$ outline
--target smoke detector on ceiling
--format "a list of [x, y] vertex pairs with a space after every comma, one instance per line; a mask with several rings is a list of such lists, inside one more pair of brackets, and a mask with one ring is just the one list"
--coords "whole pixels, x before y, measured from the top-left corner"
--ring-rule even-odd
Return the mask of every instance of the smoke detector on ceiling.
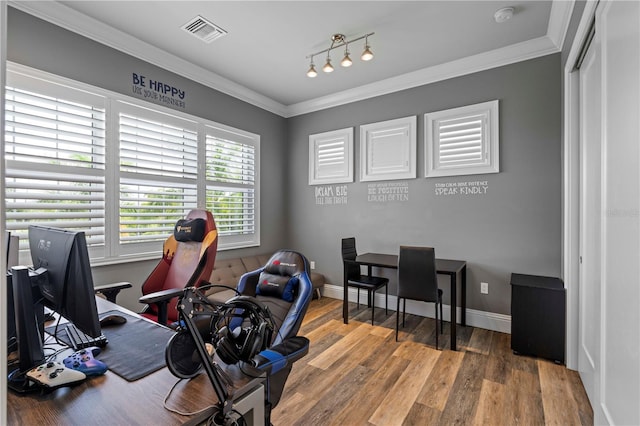
[[512, 7], [506, 7], [500, 9], [495, 12], [494, 17], [495, 21], [498, 23], [502, 23], [508, 20], [513, 16], [514, 12], [514, 8]]
[[227, 34], [225, 30], [207, 20], [201, 16], [197, 16], [182, 26], [182, 29], [207, 43], [210, 43], [219, 38]]

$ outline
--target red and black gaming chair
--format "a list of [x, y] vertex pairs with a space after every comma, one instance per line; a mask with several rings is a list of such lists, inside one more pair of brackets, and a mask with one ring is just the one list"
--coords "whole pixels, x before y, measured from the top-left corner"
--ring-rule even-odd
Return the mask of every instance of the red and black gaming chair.
[[167, 299], [165, 295], [173, 290], [188, 287], [197, 287], [209, 281], [213, 268], [217, 251], [218, 235], [213, 215], [210, 211], [199, 209], [190, 211], [186, 218], [178, 221], [175, 226], [173, 235], [166, 240], [163, 246], [163, 256], [159, 263], [142, 285], [143, 296], [138, 301], [147, 305], [140, 314], [161, 324], [170, 324], [178, 320], [178, 313], [176, 307], [177, 297]]

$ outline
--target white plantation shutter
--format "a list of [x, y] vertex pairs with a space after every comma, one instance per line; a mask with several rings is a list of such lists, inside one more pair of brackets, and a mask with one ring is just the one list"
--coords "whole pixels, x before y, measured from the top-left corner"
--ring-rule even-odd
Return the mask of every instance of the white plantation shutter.
[[346, 144], [344, 139], [338, 140], [320, 141], [315, 145], [316, 167], [318, 177], [319, 176], [332, 177], [341, 177], [344, 173], [346, 162]]
[[488, 117], [485, 115], [472, 115], [454, 119], [436, 121], [436, 129], [434, 133], [437, 138], [437, 156], [438, 166], [442, 167], [459, 165], [476, 164], [484, 162], [486, 158], [486, 140], [485, 129], [487, 129], [487, 121]]
[[385, 180], [408, 179], [416, 177], [417, 125], [417, 116], [410, 116], [401, 118], [363, 125], [360, 128], [360, 159], [361, 163], [360, 174], [360, 181], [376, 181]]
[[28, 239], [28, 224], [37, 224], [71, 229], [85, 232], [89, 247], [93, 253], [103, 253], [105, 222], [105, 111], [103, 98], [66, 87], [51, 86], [49, 94], [8, 86], [6, 90], [5, 122], [6, 204], [7, 229], [21, 238], [21, 245], [25, 249]]
[[434, 113], [425, 114], [426, 160], [426, 177], [463, 175], [499, 172], [498, 100]]
[[187, 120], [123, 104], [119, 117], [119, 189], [120, 210], [119, 239], [120, 244], [162, 241], [171, 234], [176, 221], [182, 218], [191, 210], [197, 207], [197, 124]]
[[206, 126], [206, 207], [213, 212], [222, 244], [227, 247], [239, 246], [259, 243], [257, 229], [257, 204], [256, 193], [257, 173], [258, 139], [257, 135], [228, 128]]
[[2, 154], [5, 167], [5, 205], [7, 229], [20, 238], [21, 263], [29, 262], [28, 241], [28, 225], [52, 226], [85, 232], [92, 264], [157, 258], [167, 237], [172, 234], [176, 222], [195, 208], [212, 209], [219, 231], [218, 250], [254, 246], [260, 244], [259, 203], [260, 136], [197, 117], [16, 64], [8, 64], [5, 112], [5, 148]]
[[309, 185], [317, 184], [344, 183], [353, 182], [353, 128], [348, 128], [311, 135], [309, 137]]

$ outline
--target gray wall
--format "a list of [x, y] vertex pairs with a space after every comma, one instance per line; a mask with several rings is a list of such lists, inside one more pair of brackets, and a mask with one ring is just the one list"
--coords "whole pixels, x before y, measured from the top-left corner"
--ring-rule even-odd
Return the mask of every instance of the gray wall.
[[[371, 251], [397, 253], [400, 245], [424, 245], [436, 247], [436, 257], [468, 260], [468, 308], [504, 314], [510, 314], [510, 276], [511, 272], [559, 276], [561, 263], [561, 164], [560, 55], [556, 54], [304, 115], [289, 119], [289, 138], [291, 154], [289, 184], [290, 198], [289, 228], [291, 245], [300, 248], [334, 284], [342, 284], [340, 238], [350, 236], [356, 237], [359, 252]], [[424, 113], [477, 103], [495, 99], [500, 100], [500, 174], [424, 179]], [[367, 202], [367, 182], [359, 182], [359, 125], [414, 115], [418, 116], [418, 178], [408, 180], [409, 201], [393, 204], [380, 204]], [[312, 134], [355, 126], [355, 183], [347, 184], [348, 200], [346, 205], [315, 205], [315, 186], [308, 186], [308, 136]], [[434, 189], [436, 183], [472, 181], [485, 179], [488, 183], [487, 195], [467, 196], [436, 196]], [[489, 295], [480, 295], [480, 281], [489, 282]], [[396, 286], [394, 273], [378, 271], [392, 278], [392, 287]]]
[[[189, 92], [186, 112], [261, 135], [261, 247], [217, 253], [219, 259], [270, 251], [284, 246], [301, 250], [333, 284], [341, 284], [340, 237], [357, 236], [358, 250], [397, 253], [400, 244], [434, 245], [438, 257], [468, 260], [469, 308], [506, 314], [510, 312], [509, 274], [515, 272], [559, 276], [561, 260], [561, 208], [560, 55], [553, 55], [292, 118], [288, 120], [9, 7], [8, 32], [8, 60], [131, 96], [131, 73], [150, 75]], [[358, 125], [412, 115], [418, 115], [418, 178], [409, 180], [409, 201], [396, 204], [374, 204], [367, 201], [367, 183], [348, 183], [348, 204], [331, 206], [315, 205], [314, 186], [308, 186], [308, 134], [354, 126], [356, 138], [356, 177], [359, 172]], [[423, 113], [485, 101], [500, 99], [500, 173], [480, 176], [424, 179]], [[94, 268], [94, 278], [97, 284], [130, 279], [135, 284], [122, 300], [126, 306], [135, 307], [140, 283], [153, 267], [153, 261]], [[488, 192], [484, 196], [447, 197], [434, 195], [435, 183], [487, 180]], [[479, 295], [480, 281], [490, 282], [490, 295]]]
[[[186, 108], [175, 108], [178, 110], [261, 135], [261, 247], [223, 252], [218, 252], [218, 258], [233, 257], [275, 250], [283, 246], [288, 231], [286, 217], [287, 192], [281, 190], [286, 184], [286, 174], [282, 162], [282, 153], [286, 151], [287, 136], [285, 119], [279, 116], [217, 91], [44, 21], [10, 7], [8, 17], [8, 60], [14, 62], [133, 97], [132, 90], [132, 74], [151, 76], [155, 79], [185, 90], [187, 94]], [[94, 280], [96, 284], [124, 281], [133, 281], [134, 288], [125, 292], [122, 301], [125, 306], [136, 309], [141, 283], [157, 262], [136, 262], [94, 268]]]

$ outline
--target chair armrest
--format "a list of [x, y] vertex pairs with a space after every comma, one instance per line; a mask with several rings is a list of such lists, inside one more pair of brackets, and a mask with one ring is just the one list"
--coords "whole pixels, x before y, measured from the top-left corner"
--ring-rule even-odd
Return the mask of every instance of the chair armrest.
[[168, 315], [167, 306], [170, 300], [184, 293], [184, 289], [168, 289], [162, 291], [151, 293], [143, 296], [139, 298], [139, 302], [147, 305], [154, 304], [157, 306], [157, 320], [160, 325], [167, 325]]
[[139, 301], [144, 304], [155, 304], [164, 302], [167, 303], [171, 299], [180, 295], [184, 292], [184, 289], [168, 289], [145, 295], [139, 298]]
[[279, 344], [262, 351], [253, 358], [253, 363], [255, 368], [270, 375], [274, 374], [288, 365], [292, 364], [306, 355], [309, 350], [310, 342], [308, 338], [301, 336], [295, 336], [284, 340]]
[[118, 283], [113, 283], [96, 286], [94, 288], [95, 293], [103, 294], [110, 302], [115, 303], [117, 296], [121, 290], [132, 287], [132, 284], [128, 282], [116, 282]]

